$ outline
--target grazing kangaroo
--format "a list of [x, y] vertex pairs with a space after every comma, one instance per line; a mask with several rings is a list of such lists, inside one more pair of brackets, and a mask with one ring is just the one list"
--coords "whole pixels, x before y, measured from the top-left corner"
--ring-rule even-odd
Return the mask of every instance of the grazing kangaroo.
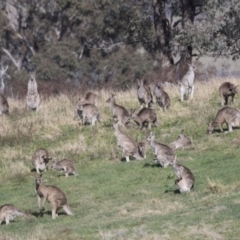
[[[40, 211], [44, 211], [44, 205], [46, 200], [50, 203], [52, 210], [52, 219], [55, 219], [58, 215], [57, 213], [60, 208], [63, 208], [65, 212], [69, 215], [73, 215], [73, 214], [67, 202], [67, 200], [66, 196], [58, 187], [50, 185], [43, 185], [42, 182], [42, 175], [38, 175], [40, 176], [36, 176], [35, 182], [36, 186], [36, 191], [38, 202], [38, 206], [40, 210]], [[41, 201], [42, 197], [43, 199], [42, 204]]]
[[[228, 82], [224, 82], [219, 88], [219, 92], [222, 102], [222, 106], [227, 105], [228, 105], [228, 98], [231, 97], [231, 101], [230, 104], [232, 104], [233, 103], [235, 94], [239, 93], [238, 92], [237, 89], [237, 85], [235, 85], [232, 83]], [[225, 103], [224, 101], [225, 99]]]
[[180, 87], [179, 89], [180, 91], [180, 98], [182, 102], [184, 99], [188, 99], [190, 95], [190, 97], [191, 101], [193, 99], [194, 89], [194, 79], [195, 75], [194, 70], [196, 69], [193, 65], [189, 65], [189, 69], [187, 73], [185, 74], [179, 83]]
[[155, 161], [159, 162], [160, 165], [165, 168], [166, 167], [173, 163], [175, 156], [174, 152], [173, 151], [170, 147], [166, 145], [155, 141], [155, 135], [152, 131], [148, 137], [147, 136], [147, 141], [149, 142], [152, 149], [155, 155], [154, 161], [157, 162]]
[[38, 87], [37, 84], [35, 77], [35, 73], [30, 73], [30, 77], [28, 83], [28, 90], [27, 94], [26, 99], [27, 108], [33, 110], [38, 110], [39, 107], [41, 103], [40, 95], [39, 94], [37, 88]]
[[97, 106], [98, 99], [98, 95], [92, 92], [86, 92], [83, 97], [80, 97], [78, 103], [79, 104], [91, 104]]
[[173, 162], [172, 166], [174, 169], [176, 176], [177, 174], [177, 179], [175, 180], [175, 184], [177, 184], [179, 189], [180, 193], [189, 192], [190, 192], [191, 189], [193, 189], [195, 180], [193, 173], [186, 167], [177, 163], [176, 158], [176, 156]]
[[145, 158], [147, 149], [146, 144], [143, 142], [138, 143], [121, 130], [118, 122], [113, 125], [115, 132], [114, 132], [117, 139], [117, 143], [119, 147], [121, 147], [126, 157], [126, 162], [128, 162], [130, 161], [129, 157], [132, 156], [137, 159], [140, 160]]
[[129, 114], [127, 110], [122, 106], [119, 105], [115, 103], [115, 97], [116, 95], [112, 93], [109, 98], [106, 102], [109, 103], [110, 110], [112, 111], [113, 119], [116, 121], [114, 122], [119, 122], [120, 125], [124, 125], [128, 124], [130, 119], [129, 118]]
[[8, 68], [8, 66], [4, 67], [2, 65], [0, 72], [1, 87], [0, 88], [0, 115], [9, 115], [9, 105], [7, 100], [4, 96], [5, 89], [4, 76], [5, 74], [6, 76], [6, 72]]
[[78, 175], [74, 164], [73, 161], [67, 159], [63, 159], [63, 160], [56, 162], [57, 161], [52, 161], [51, 166], [50, 164], [50, 169], [55, 169], [59, 171], [61, 171], [65, 173], [65, 177], [68, 177], [70, 173], [71, 174], [72, 174], [76, 176]]
[[4, 219], [7, 226], [14, 218], [18, 216], [22, 216], [26, 218], [27, 218], [27, 215], [23, 212], [19, 211], [14, 205], [10, 204], [6, 204], [2, 206], [0, 206], [0, 226]]
[[47, 163], [48, 165], [49, 160], [53, 159], [51, 158], [49, 158], [49, 154], [47, 150], [43, 148], [40, 148], [36, 150], [33, 155], [32, 160], [32, 164], [33, 164], [35, 168], [37, 173], [39, 173], [39, 171], [46, 171]]
[[191, 145], [192, 144], [192, 140], [188, 137], [186, 137], [184, 133], [184, 128], [179, 135], [177, 140], [169, 144], [171, 145], [169, 145], [172, 149], [176, 150], [174, 149], [179, 149], [179, 148], [183, 149]]
[[148, 87], [144, 85], [144, 81], [143, 80], [139, 81], [138, 79], [137, 83], [138, 85], [137, 90], [137, 94], [139, 102], [140, 102], [141, 108], [143, 107], [143, 103], [144, 105], [145, 103], [146, 107], [150, 107], [151, 103], [153, 103], [153, 97], [151, 93], [151, 91]]
[[98, 108], [95, 105], [91, 104], [85, 104], [82, 102], [81, 104], [79, 101], [77, 108], [77, 112], [80, 119], [83, 125], [87, 123], [91, 123], [89, 124], [94, 125], [96, 124], [96, 121], [101, 121], [100, 116], [100, 112]]
[[146, 123], [149, 130], [150, 128], [151, 130], [151, 125], [153, 122], [155, 126], [159, 126], [158, 122], [157, 121], [157, 117], [156, 112], [152, 109], [143, 107], [137, 114], [137, 109], [133, 110], [130, 111], [130, 119], [132, 119], [136, 122], [140, 129], [141, 131]]
[[168, 109], [170, 105], [170, 98], [167, 92], [164, 91], [163, 87], [162, 87], [160, 82], [158, 82], [155, 89], [155, 94], [157, 102], [159, 105], [163, 110], [164, 111]]
[[215, 127], [219, 127], [221, 132], [223, 132], [222, 125], [224, 123], [226, 123], [228, 126], [228, 131], [231, 132], [233, 131], [232, 127], [235, 127], [240, 125], [240, 111], [234, 108], [230, 107], [225, 107], [221, 109], [220, 109], [217, 114], [214, 121], [213, 122], [208, 124], [207, 133], [211, 135]]

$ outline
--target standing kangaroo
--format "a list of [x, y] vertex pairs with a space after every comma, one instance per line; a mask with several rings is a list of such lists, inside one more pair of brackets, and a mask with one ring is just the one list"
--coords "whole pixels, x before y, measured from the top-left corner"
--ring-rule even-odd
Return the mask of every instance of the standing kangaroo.
[[130, 119], [132, 119], [136, 122], [139, 127], [140, 131], [141, 130], [143, 129], [145, 124], [147, 124], [148, 129], [151, 129], [151, 125], [153, 122], [155, 126], [159, 126], [158, 122], [157, 121], [157, 117], [156, 113], [153, 109], [143, 107], [137, 114], [137, 109], [133, 110], [130, 111]]
[[160, 143], [156, 141], [155, 140], [155, 135], [152, 131], [148, 137], [147, 136], [147, 141], [148, 141], [155, 155], [154, 161], [160, 162], [158, 163], [164, 168], [172, 164], [174, 160], [175, 156], [175, 155], [172, 149], [168, 146], [164, 144]]
[[240, 111], [234, 108], [230, 107], [225, 107], [221, 109], [220, 109], [217, 114], [214, 121], [209, 123], [208, 125], [207, 132], [208, 134], [212, 134], [213, 131], [215, 127], [219, 127], [221, 132], [223, 132], [222, 125], [224, 123], [226, 123], [228, 126], [228, 131], [231, 132], [234, 130], [232, 128], [240, 125]]
[[194, 70], [196, 69], [193, 65], [189, 65], [189, 69], [185, 75], [183, 77], [179, 83], [180, 87], [179, 89], [180, 91], [180, 98], [182, 102], [184, 99], [188, 99], [190, 95], [190, 97], [191, 101], [193, 99], [194, 89], [194, 81], [195, 75]]
[[[65, 212], [69, 215], [73, 215], [73, 214], [67, 202], [67, 200], [66, 196], [58, 187], [50, 185], [43, 185], [42, 182], [41, 177], [42, 179], [42, 175], [38, 175], [40, 176], [36, 176], [35, 182], [36, 186], [36, 191], [38, 202], [38, 206], [40, 210], [40, 211], [44, 211], [44, 205], [46, 200], [50, 203], [52, 210], [52, 219], [55, 219], [58, 215], [57, 213], [60, 208], [63, 208]], [[43, 199], [42, 204], [41, 201], [42, 197]]]
[[238, 93], [237, 89], [237, 85], [235, 85], [232, 83], [228, 82], [224, 82], [219, 88], [219, 92], [221, 99], [222, 106], [227, 105], [228, 105], [228, 98], [231, 97], [231, 101], [230, 104], [232, 104], [233, 103], [235, 94], [237, 94]]
[[18, 216], [22, 216], [26, 218], [28, 216], [23, 212], [19, 211], [14, 205], [10, 204], [6, 204], [2, 206], [0, 206], [0, 226], [1, 224], [5, 219], [6, 226], [7, 225], [8, 225], [14, 218]]
[[112, 93], [109, 98], [106, 102], [109, 103], [110, 110], [112, 111], [113, 119], [117, 121], [120, 125], [124, 125], [128, 124], [130, 119], [129, 118], [129, 114], [127, 110], [122, 106], [119, 105], [115, 103], [115, 94]]
[[138, 84], [137, 89], [137, 94], [139, 102], [140, 102], [141, 107], [142, 109], [144, 103], [146, 107], [150, 107], [150, 106], [153, 102], [153, 97], [151, 91], [148, 87], [144, 85], [144, 81], [143, 80], [139, 81], [138, 79], [137, 84]]
[[132, 156], [137, 159], [140, 160], [145, 158], [146, 156], [146, 151], [147, 149], [145, 143], [143, 142], [138, 143], [121, 130], [121, 129], [118, 122], [114, 124], [113, 127], [115, 131], [114, 133], [117, 139], [117, 143], [119, 147], [121, 147], [126, 157], [126, 162], [130, 162], [130, 158], [128, 157]]
[[176, 176], [177, 174], [177, 179], [175, 180], [175, 184], [177, 184], [179, 189], [180, 193], [186, 192], [190, 192], [190, 191], [194, 186], [195, 179], [193, 173], [186, 167], [177, 163], [176, 158], [175, 158], [173, 162], [172, 166], [174, 169]]
[[38, 110], [39, 106], [40, 106], [41, 102], [40, 96], [38, 92], [38, 86], [35, 77], [35, 73], [30, 73], [30, 77], [28, 83], [28, 89], [26, 99], [27, 108], [33, 110]]
[[168, 109], [170, 105], [170, 98], [167, 92], [164, 91], [163, 87], [162, 87], [160, 82], [159, 81], [156, 85], [155, 92], [155, 94], [157, 102], [159, 105], [163, 110], [164, 111]]
[[8, 66], [4, 67], [2, 65], [0, 72], [1, 87], [0, 88], [0, 115], [9, 115], [9, 105], [7, 100], [4, 96], [5, 89], [4, 76], [5, 75], [7, 75], [6, 72], [8, 68]]
[[36, 150], [33, 155], [32, 160], [32, 164], [33, 164], [35, 168], [37, 173], [39, 173], [39, 169], [41, 171], [46, 171], [47, 163], [48, 165], [49, 160], [53, 159], [51, 158], [49, 158], [49, 154], [47, 150], [43, 148], [40, 148]]
[[73, 161], [66, 159], [65, 159], [58, 161], [59, 162], [54, 161], [53, 160], [50, 166], [50, 169], [57, 169], [55, 170], [61, 171], [65, 173], [65, 177], [67, 177], [70, 175], [68, 174], [72, 174], [76, 176], [79, 174], [77, 172], [74, 164]]
[[83, 125], [87, 123], [90, 123], [91, 125], [95, 125], [97, 121], [99, 122], [101, 121], [100, 116], [100, 112], [98, 108], [94, 105], [86, 102], [85, 100], [82, 100], [78, 102], [77, 108], [77, 112], [80, 119]]
[[186, 147], [190, 146], [192, 144], [192, 140], [184, 134], [184, 128], [179, 135], [177, 140], [169, 144], [170, 147], [175, 150], [176, 149], [180, 149], [178, 148], [184, 149]]

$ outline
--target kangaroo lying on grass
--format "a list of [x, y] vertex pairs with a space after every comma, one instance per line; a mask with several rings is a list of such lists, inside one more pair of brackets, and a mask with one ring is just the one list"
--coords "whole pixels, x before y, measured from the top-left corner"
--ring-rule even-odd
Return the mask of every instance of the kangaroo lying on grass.
[[36, 150], [33, 155], [32, 160], [32, 164], [33, 164], [35, 168], [37, 173], [39, 173], [39, 169], [41, 171], [46, 171], [47, 163], [48, 165], [49, 160], [53, 159], [51, 158], [49, 158], [49, 154], [47, 150], [43, 148], [40, 148]]
[[166, 167], [172, 164], [174, 160], [175, 156], [175, 155], [173, 151], [170, 147], [166, 145], [155, 141], [155, 135], [152, 131], [148, 137], [147, 136], [147, 141], [149, 142], [152, 149], [155, 155], [154, 161], [157, 162], [155, 161], [159, 162], [160, 165], [165, 168]]
[[[235, 94], [239, 93], [238, 92], [237, 89], [237, 85], [235, 85], [229, 82], [224, 82], [219, 88], [219, 92], [222, 102], [222, 106], [227, 105], [228, 105], [228, 98], [231, 97], [231, 101], [230, 104], [232, 104], [233, 103]], [[225, 103], [224, 101], [225, 99]]]
[[240, 125], [240, 111], [237, 110], [237, 109], [230, 107], [225, 107], [221, 109], [220, 109], [217, 114], [214, 121], [213, 122], [208, 124], [207, 133], [211, 135], [215, 127], [219, 127], [221, 132], [223, 132], [222, 125], [224, 123], [226, 123], [228, 126], [228, 131], [231, 132], [232, 132], [233, 129], [232, 128]]
[[0, 207], [0, 226], [4, 219], [7, 226], [14, 218], [18, 216], [22, 216], [26, 218], [27, 218], [27, 215], [23, 212], [19, 211], [14, 205], [10, 204], [6, 204]]
[[113, 119], [118, 122], [119, 122], [120, 125], [125, 125], [129, 123], [129, 114], [127, 110], [122, 106], [119, 105], [115, 103], [115, 94], [112, 93], [109, 98], [106, 102], [109, 103], [110, 110], [112, 111]]
[[53, 160], [51, 166], [50, 164], [50, 169], [55, 169], [59, 171], [61, 171], [65, 173], [65, 177], [68, 177], [70, 173], [71, 174], [72, 174], [76, 176], [78, 175], [74, 164], [73, 161], [66, 159], [65, 159], [58, 161], [59, 162], [54, 161]]
[[155, 126], [159, 126], [158, 122], [157, 121], [157, 117], [156, 113], [153, 109], [143, 107], [137, 114], [137, 109], [133, 110], [130, 111], [130, 119], [132, 119], [136, 122], [139, 127], [140, 131], [141, 130], [143, 129], [145, 124], [147, 124], [148, 129], [151, 129], [151, 125], [153, 122]]
[[121, 130], [118, 122], [114, 124], [113, 127], [115, 131], [114, 133], [117, 139], [117, 143], [119, 147], [121, 147], [126, 157], [126, 162], [128, 162], [130, 161], [129, 157], [132, 156], [137, 159], [140, 160], [146, 158], [146, 151], [147, 149], [145, 143], [143, 142], [138, 143]]
[[178, 178], [175, 180], [175, 184], [177, 184], [179, 189], [180, 193], [186, 192], [190, 192], [190, 191], [194, 186], [195, 179], [194, 176], [190, 170], [186, 167], [177, 163], [176, 158], [176, 156], [173, 162], [172, 167], [174, 168], [175, 174], [176, 174]]
[[[73, 215], [73, 214], [67, 202], [67, 200], [66, 196], [58, 187], [50, 185], [43, 185], [42, 182], [41, 177], [42, 179], [42, 175], [38, 175], [40, 176], [36, 176], [35, 185], [36, 183], [36, 191], [38, 202], [38, 206], [40, 210], [40, 211], [44, 211], [44, 205], [46, 200], [50, 203], [52, 210], [52, 219], [55, 219], [58, 215], [57, 213], [60, 208], [63, 208], [65, 212], [69, 215]], [[41, 201], [42, 197], [43, 199], [42, 204]]]
[[184, 128], [179, 135], [177, 140], [169, 144], [171, 145], [169, 145], [172, 149], [176, 150], [174, 149], [180, 149], [178, 148], [184, 149], [186, 147], [190, 146], [192, 144], [192, 140], [188, 137], [186, 137], [184, 133]]

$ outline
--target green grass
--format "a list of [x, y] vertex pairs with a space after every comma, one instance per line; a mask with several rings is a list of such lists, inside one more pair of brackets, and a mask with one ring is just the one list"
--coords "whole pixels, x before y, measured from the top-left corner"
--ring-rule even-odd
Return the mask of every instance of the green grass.
[[[116, 139], [110, 126], [111, 122], [110, 110], [105, 102], [108, 94], [103, 92], [98, 93], [102, 96], [100, 106], [103, 122], [94, 127], [90, 126], [79, 126], [75, 117], [74, 103], [64, 96], [46, 101], [37, 113], [23, 111], [23, 102], [17, 103], [14, 99], [10, 99], [10, 104], [16, 105], [20, 110], [14, 112], [10, 118], [2, 117], [3, 124], [0, 130], [1, 153], [0, 166], [0, 205], [11, 203], [21, 210], [29, 214], [28, 220], [18, 217], [7, 226], [3, 223], [0, 227], [0, 239], [145, 239], [238, 239], [240, 234], [240, 188], [239, 171], [240, 167], [239, 128], [228, 134], [216, 132], [212, 135], [206, 135], [206, 123], [213, 119], [219, 107], [220, 100], [216, 94], [211, 95], [206, 86], [198, 84], [195, 99], [192, 103], [182, 103], [178, 101], [178, 93], [176, 89], [166, 89], [169, 93], [172, 100], [170, 112], [162, 112], [155, 106], [161, 125], [152, 129], [156, 134], [156, 140], [168, 144], [176, 139], [183, 127], [187, 135], [192, 137], [193, 144], [190, 148], [175, 151], [179, 162], [191, 169], [196, 179], [194, 190], [187, 194], [180, 194], [176, 193], [177, 188], [174, 184], [175, 174], [171, 167], [162, 168], [153, 162], [153, 153], [149, 146], [146, 159], [142, 161], [133, 160], [129, 163], [125, 163], [123, 153], [116, 145]], [[62, 210], [59, 217], [55, 220], [51, 220], [50, 205], [46, 202], [44, 215], [39, 213], [34, 182], [36, 172], [30, 172], [33, 167], [31, 163], [32, 154], [39, 147], [47, 148], [54, 159], [70, 158], [75, 162], [79, 175], [66, 178], [61, 172], [49, 171], [43, 173], [44, 184], [57, 186], [65, 192], [70, 206], [75, 215], [67, 216]], [[127, 108], [138, 107], [135, 91], [117, 94], [116, 99], [119, 104], [125, 104]], [[123, 130], [139, 141], [146, 140], [147, 130], [139, 131], [133, 123], [131, 127]], [[217, 83], [211, 92], [217, 92]], [[56, 102], [62, 102], [61, 107], [56, 106]], [[197, 90], [203, 88], [204, 95]], [[236, 97], [236, 107], [240, 104]]]

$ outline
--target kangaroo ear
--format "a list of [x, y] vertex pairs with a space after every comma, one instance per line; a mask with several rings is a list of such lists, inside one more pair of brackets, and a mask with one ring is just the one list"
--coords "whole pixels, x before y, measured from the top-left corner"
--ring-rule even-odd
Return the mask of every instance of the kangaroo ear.
[[182, 129], [181, 134], [184, 134], [185, 129]]

